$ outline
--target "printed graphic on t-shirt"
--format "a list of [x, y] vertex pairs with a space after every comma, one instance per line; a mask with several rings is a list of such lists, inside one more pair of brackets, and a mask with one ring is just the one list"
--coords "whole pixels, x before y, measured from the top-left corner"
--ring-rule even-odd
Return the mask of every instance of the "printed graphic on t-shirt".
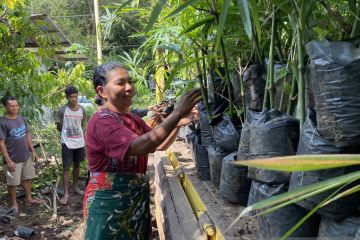
[[66, 107], [64, 113], [63, 119], [62, 134], [61, 133], [62, 143], [63, 143], [70, 149], [75, 149], [79, 148], [84, 147], [85, 144], [84, 139], [82, 127], [82, 121], [84, 117], [84, 113], [82, 107], [75, 111], [73, 111], [68, 107]]
[[31, 156], [29, 149], [27, 141], [28, 127], [25, 118], [19, 116], [15, 119], [10, 119], [6, 117], [0, 117], [0, 139], [4, 139], [6, 148], [10, 158], [13, 162], [18, 163], [26, 160]]
[[67, 138], [81, 138], [82, 136], [82, 131], [81, 126], [82, 116], [74, 115], [64, 115], [64, 119], [67, 123], [66, 127], [65, 132]]
[[20, 125], [18, 128], [13, 128], [10, 132], [11, 138], [14, 139], [18, 139], [24, 137], [26, 134], [26, 128], [25, 124]]

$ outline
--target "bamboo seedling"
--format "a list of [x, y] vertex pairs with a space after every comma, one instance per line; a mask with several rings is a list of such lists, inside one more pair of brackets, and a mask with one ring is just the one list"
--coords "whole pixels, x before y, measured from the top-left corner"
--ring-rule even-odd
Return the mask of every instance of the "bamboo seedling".
[[[202, 94], [203, 98], [203, 102], [207, 113], [208, 119], [211, 119], [211, 113], [208, 101], [207, 93], [206, 88], [204, 84], [203, 74], [201, 71], [201, 69], [199, 61], [196, 61], [196, 65], [197, 75], [200, 83], [200, 87]], [[194, 55], [197, 60], [198, 58], [198, 53], [196, 49], [194, 49]]]

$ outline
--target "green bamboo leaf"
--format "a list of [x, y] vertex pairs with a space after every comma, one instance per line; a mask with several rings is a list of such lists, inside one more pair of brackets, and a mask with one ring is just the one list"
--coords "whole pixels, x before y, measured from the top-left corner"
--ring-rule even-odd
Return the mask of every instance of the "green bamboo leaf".
[[356, 0], [348, 0], [348, 6], [350, 11], [354, 13], [358, 12], [357, 11], [356, 4]]
[[272, 3], [276, 5], [275, 6], [286, 14], [286, 15], [291, 14], [292, 11], [294, 10], [292, 5], [290, 1], [288, 0], [271, 0]]
[[227, 16], [228, 9], [230, 4], [230, 0], [224, 0], [222, 7], [221, 14], [219, 18], [219, 21], [217, 29], [216, 45], [216, 49], [218, 49], [220, 45], [221, 39], [222, 38], [225, 25], [225, 23]]
[[338, 199], [357, 192], [360, 190], [360, 185], [355, 186], [340, 193], [339, 192], [354, 182], [356, 180], [350, 181], [343, 185], [326, 198], [316, 206], [309, 212], [296, 224], [279, 239], [283, 240], [287, 239], [295, 231], [320, 208]]
[[10, 35], [10, 32], [8, 28], [4, 23], [0, 23], [0, 34], [2, 32], [3, 33], [7, 35], [7, 36]]
[[261, 39], [261, 26], [259, 12], [256, 0], [249, 0], [251, 14], [253, 22], [253, 26], [255, 27], [255, 30], [257, 34], [258, 39], [259, 43]]
[[284, 82], [284, 84], [283, 89], [286, 95], [289, 96], [290, 96], [291, 92], [291, 84], [287, 83], [289, 82]]
[[349, 195], [353, 194], [360, 191], [360, 185], [357, 185], [340, 193], [328, 200], [322, 204], [321, 203], [321, 207], [323, 207], [329, 204], [330, 203], [335, 201], [343, 197], [345, 197]]
[[270, 170], [284, 171], [288, 172], [297, 171], [311, 171], [316, 170], [333, 168], [342, 167], [354, 165], [360, 165], [360, 154], [333, 154], [331, 155], [301, 155], [281, 157], [262, 159], [242, 161], [234, 161], [233, 164]]
[[134, 0], [128, 0], [123, 3], [114, 3], [111, 5], [107, 5], [101, 7], [110, 8], [117, 8], [119, 10], [125, 7], [126, 6], [127, 6]]
[[171, 82], [176, 76], [177, 73], [182, 69], [193, 65], [197, 63], [196, 62], [200, 61], [204, 59], [209, 59], [218, 57], [214, 54], [209, 54], [203, 57], [195, 58], [190, 61], [186, 62], [177, 63], [171, 72], [171, 73], [167, 80]]
[[189, 0], [187, 1], [183, 4], [177, 7], [175, 10], [165, 17], [165, 19], [172, 17], [176, 15], [185, 9], [189, 6], [197, 1], [198, 0]]
[[[303, 195], [299, 195], [298, 197], [293, 199], [289, 201], [285, 201], [285, 202], [276, 206], [272, 208], [267, 209], [264, 211], [257, 214], [256, 216], [264, 215], [265, 214], [270, 213], [276, 210], [287, 206], [291, 204], [299, 201], [303, 199], [306, 199], [322, 192], [321, 185], [318, 189], [312, 192], [307, 193]], [[317, 209], [326, 205], [325, 203], [339, 195], [339, 197], [336, 199], [343, 197], [347, 195], [341, 193], [339, 194], [338, 193], [347, 186], [353, 182], [357, 180], [356, 179], [354, 180], [352, 179], [345, 183], [332, 193], [314, 208], [318, 208]], [[346, 192], [348, 191], [344, 191], [344, 193]]]
[[159, 0], [153, 9], [150, 17], [149, 22], [144, 31], [147, 33], [148, 31], [152, 29], [152, 28], [159, 16], [161, 12], [163, 7], [166, 3], [166, 0]]
[[251, 42], [253, 38], [252, 28], [252, 24], [248, 2], [247, 0], [238, 0], [238, 4], [241, 15], [241, 18], [246, 32], [250, 40]]
[[203, 19], [202, 19], [188, 27], [188, 28], [184, 30], [184, 33], [187, 33], [204, 25], [208, 23], [214, 23], [215, 21], [215, 17], [213, 16], [208, 16]]
[[177, 44], [162, 44], [158, 46], [157, 45], [156, 49], [161, 49], [173, 51], [179, 54], [182, 54], [182, 50], [180, 46]]
[[225, 232], [232, 228], [239, 219], [244, 216], [250, 212], [266, 208], [267, 210], [259, 214], [264, 214], [286, 206], [298, 201], [329, 190], [360, 179], [360, 170], [352, 173], [330, 179], [306, 186], [297, 189], [286, 193], [280, 194], [265, 200], [256, 203], [250, 206], [246, 207], [228, 228]]

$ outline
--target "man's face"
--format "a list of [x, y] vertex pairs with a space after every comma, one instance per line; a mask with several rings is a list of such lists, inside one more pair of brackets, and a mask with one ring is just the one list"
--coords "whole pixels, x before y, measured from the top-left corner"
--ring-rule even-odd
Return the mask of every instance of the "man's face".
[[12, 115], [17, 115], [19, 111], [19, 105], [17, 101], [18, 100], [9, 100], [5, 106], [5, 107], [7, 114]]
[[78, 103], [78, 93], [75, 93], [68, 95], [67, 98], [69, 105], [74, 106], [76, 106]]

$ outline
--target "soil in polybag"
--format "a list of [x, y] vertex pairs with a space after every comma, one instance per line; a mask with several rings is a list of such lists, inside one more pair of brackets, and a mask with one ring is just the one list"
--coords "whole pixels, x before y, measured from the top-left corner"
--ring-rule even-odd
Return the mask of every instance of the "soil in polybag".
[[241, 93], [240, 75], [239, 74], [237, 71], [234, 71], [231, 77], [232, 88], [233, 98], [233, 104], [238, 107], [242, 107], [242, 103], [243, 101]]
[[355, 146], [360, 144], [360, 70], [360, 50], [356, 45], [351, 42], [332, 42], [325, 40], [321, 41], [311, 41], [306, 46], [306, 50], [311, 60], [310, 69], [310, 74], [313, 91], [314, 93], [315, 107], [317, 114], [317, 129], [322, 137], [332, 142], [336, 147]]
[[266, 82], [266, 68], [264, 65], [254, 64], [255, 65], [250, 65], [244, 72], [243, 77], [245, 97], [245, 103], [246, 109], [248, 109], [256, 111], [261, 111], [263, 106], [263, 102], [265, 86]]
[[224, 158], [222, 164], [221, 177], [219, 189], [221, 196], [231, 202], [240, 204], [246, 206], [248, 199], [251, 181], [248, 180], [247, 175], [247, 167], [232, 164], [233, 161], [236, 160], [237, 152], [233, 152]]
[[[314, 110], [308, 108], [307, 113], [307, 118], [304, 124], [301, 134], [297, 153], [298, 155], [309, 154], [332, 154], [355, 153], [360, 153], [360, 147], [353, 147], [339, 148], [329, 141], [323, 138], [320, 135], [316, 127], [316, 114]], [[293, 172], [291, 177], [290, 186], [289, 185], [290, 190], [296, 189], [300, 187], [312, 184], [332, 178], [344, 175], [351, 172], [360, 170], [360, 166], [349, 166], [351, 167], [346, 167], [324, 170], [301, 172]], [[357, 192], [339, 199], [319, 209], [317, 213], [323, 216], [340, 220], [346, 218], [346, 217], [360, 214], [359, 210], [360, 204], [360, 193]], [[313, 209], [316, 206], [337, 189], [334, 189], [329, 191], [322, 193], [316, 195], [298, 202], [297, 204], [309, 210]], [[360, 183], [360, 181], [351, 184], [342, 190], [347, 189]]]
[[229, 105], [229, 100], [228, 102], [229, 96], [228, 91], [225, 79], [225, 69], [223, 68], [218, 68], [218, 72], [222, 75], [220, 75], [215, 71], [210, 71], [212, 72], [208, 73], [213, 75], [213, 83], [210, 75], [209, 74], [207, 78], [208, 94], [208, 101], [212, 115], [213, 116], [217, 116], [223, 113]]
[[213, 136], [216, 144], [225, 150], [225, 151], [230, 152], [237, 151], [238, 148], [241, 131], [241, 125], [240, 121], [238, 121], [230, 119], [230, 117], [226, 115], [222, 115], [220, 122], [215, 125], [214, 128], [214, 132]]
[[[272, 109], [270, 110], [264, 110], [257, 119], [250, 127], [250, 138], [248, 159], [259, 159], [283, 156], [293, 155], [296, 153], [299, 137], [299, 120], [276, 109]], [[288, 183], [290, 179], [291, 174], [288, 172], [272, 171], [253, 168], [249, 168], [248, 172], [248, 176], [250, 179], [265, 183]]]
[[[256, 239], [265, 239], [263, 240], [278, 239], [281, 237], [304, 217], [307, 213], [307, 211], [296, 205], [293, 204], [279, 209], [274, 212], [255, 217], [256, 226], [258, 229]], [[252, 181], [249, 197], [248, 206], [255, 203], [286, 192], [288, 191], [286, 184], [274, 185], [273, 186], [263, 183]], [[318, 229], [320, 220], [319, 216], [313, 215], [289, 237], [294, 238], [316, 237], [318, 233]]]

